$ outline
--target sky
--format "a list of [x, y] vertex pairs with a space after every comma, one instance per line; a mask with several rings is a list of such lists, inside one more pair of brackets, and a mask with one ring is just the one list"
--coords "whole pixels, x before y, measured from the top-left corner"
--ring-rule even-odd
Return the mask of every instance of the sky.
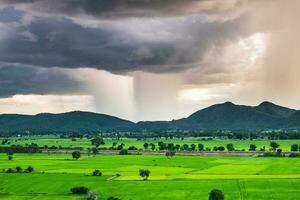
[[294, 0], [81, 0], [0, 0], [0, 113], [35, 114], [45, 112], [58, 113], [76, 110], [89, 111], [108, 114], [135, 121], [152, 120], [170, 120], [188, 116], [198, 110], [214, 104], [229, 101], [239, 104], [256, 105], [264, 101], [270, 101], [285, 106], [300, 109], [300, 22], [300, 0]]

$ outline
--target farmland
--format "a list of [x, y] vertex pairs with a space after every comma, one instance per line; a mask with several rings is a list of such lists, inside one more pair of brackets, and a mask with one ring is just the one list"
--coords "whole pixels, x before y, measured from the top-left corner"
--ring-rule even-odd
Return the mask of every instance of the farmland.
[[[6, 169], [12, 167], [19, 166], [24, 169], [30, 165], [34, 167], [35, 171], [29, 174], [23, 173], [0, 173], [0, 199], [85, 199], [85, 196], [78, 196], [70, 194], [70, 188], [76, 186], [85, 186], [97, 191], [100, 195], [100, 199], [105, 199], [109, 196], [114, 196], [124, 200], [153, 199], [171, 199], [175, 200], [188, 199], [207, 199], [209, 191], [215, 188], [221, 189], [225, 194], [225, 198], [230, 200], [243, 199], [297, 199], [300, 194], [300, 170], [300, 160], [296, 158], [269, 158], [247, 157], [212, 157], [190, 156], [176, 156], [170, 159], [163, 156], [146, 155], [140, 156], [135, 155], [119, 156], [113, 155], [95, 156], [82, 155], [79, 160], [73, 160], [70, 154], [13, 154], [13, 160], [7, 161], [7, 154], [0, 154], [0, 169]], [[139, 169], [149, 169], [151, 173], [148, 181], [143, 181], [138, 173]], [[90, 176], [94, 169], [99, 169], [104, 174], [100, 177]], [[118, 173], [119, 177], [114, 176]]]
[[[112, 146], [114, 142], [118, 145], [123, 143], [127, 149], [130, 146], [134, 146], [139, 149], [143, 149], [143, 143], [152, 143], [157, 145], [158, 142], [161, 141], [165, 143], [172, 143], [181, 145], [186, 144], [190, 145], [193, 144], [203, 144], [205, 148], [208, 147], [211, 149], [216, 146], [225, 146], [231, 142], [237, 150], [248, 150], [250, 145], [251, 144], [255, 144], [258, 150], [264, 147], [269, 150], [270, 140], [264, 140], [260, 139], [250, 140], [221, 139], [216, 138], [209, 140], [205, 140], [202, 138], [187, 137], [189, 138], [180, 139], [176, 138], [175, 139], [157, 138], [153, 139], [151, 138], [140, 140], [133, 138], [120, 138], [119, 140], [112, 138], [105, 138], [105, 144], [100, 146], [108, 148]], [[66, 138], [62, 139], [57, 137], [50, 137], [42, 136], [40, 137], [33, 136], [29, 137], [13, 137], [9, 138], [9, 142], [5, 144], [0, 144], [0, 146], [20, 145], [24, 146], [29, 144], [34, 143], [42, 147], [46, 145], [49, 147], [53, 146], [69, 148], [81, 147], [85, 149], [94, 147], [91, 144], [90, 139], [84, 138], [81, 139], [77, 138], [72, 140], [71, 138]], [[292, 144], [300, 144], [300, 140], [272, 140], [280, 144], [279, 148], [285, 151], [290, 151]], [[3, 138], [0, 138], [0, 142]]]

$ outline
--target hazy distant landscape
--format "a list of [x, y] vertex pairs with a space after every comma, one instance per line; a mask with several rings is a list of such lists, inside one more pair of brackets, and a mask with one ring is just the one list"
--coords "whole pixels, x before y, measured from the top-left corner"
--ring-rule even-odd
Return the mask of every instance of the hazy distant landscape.
[[300, 63], [300, 0], [0, 0], [0, 200], [7, 200], [297, 200], [300, 195]]

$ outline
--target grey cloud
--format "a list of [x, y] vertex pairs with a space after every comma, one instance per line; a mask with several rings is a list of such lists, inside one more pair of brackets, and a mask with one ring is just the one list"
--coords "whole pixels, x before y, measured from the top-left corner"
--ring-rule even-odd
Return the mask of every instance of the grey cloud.
[[[137, 28], [127, 32], [126, 27], [126, 23], [135, 23], [128, 21], [122, 21], [125, 25], [121, 26], [112, 23], [107, 26], [95, 27], [84, 27], [67, 18], [50, 16], [39, 16], [34, 17], [29, 24], [24, 24], [19, 19], [19, 25], [11, 27], [7, 26], [7, 30], [2, 30], [7, 32], [4, 37], [0, 38], [0, 62], [20, 63], [44, 67], [52, 67], [73, 68], [86, 67], [102, 69], [115, 73], [123, 73], [137, 70], [153, 72], [157, 73], [179, 71], [198, 66], [205, 53], [213, 46], [221, 46], [229, 40], [234, 40], [241, 37], [241, 32], [240, 27], [244, 22], [246, 15], [242, 15], [235, 19], [224, 21], [208, 21], [204, 16], [195, 16], [189, 17], [184, 20], [168, 19], [165, 21], [160, 21], [158, 25], [148, 25], [152, 28], [145, 30], [141, 30]], [[153, 34], [152, 38], [139, 38], [138, 35], [142, 35], [149, 34], [149, 32]], [[22, 11], [16, 10], [11, 10], [12, 13], [17, 13]], [[168, 33], [167, 40], [165, 34]], [[142, 21], [147, 24], [147, 21]]]
[[33, 12], [37, 12], [51, 14], [59, 14], [73, 16], [85, 14], [96, 17], [107, 18], [139, 17], [160, 16], [168, 16], [189, 15], [203, 13], [208, 13], [210, 14], [215, 13], [230, 12], [242, 6], [248, 0], [227, 0], [225, 3], [224, 0], [151, 0], [62, 0], [1, 0], [2, 4], [7, 5], [12, 5], [21, 6]]
[[39, 68], [34, 67], [15, 64], [0, 63], [0, 97], [8, 97], [17, 94], [72, 94], [78, 93], [81, 83], [77, 80], [73, 79], [66, 74], [62, 69], [54, 68], [49, 69]]

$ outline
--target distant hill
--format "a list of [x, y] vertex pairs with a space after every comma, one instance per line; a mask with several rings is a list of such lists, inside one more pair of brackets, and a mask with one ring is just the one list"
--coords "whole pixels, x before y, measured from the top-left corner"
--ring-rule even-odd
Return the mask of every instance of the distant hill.
[[244, 129], [248, 130], [269, 129], [276, 129], [280, 128], [285, 127], [290, 117], [297, 111], [295, 110], [283, 107], [268, 102], [264, 102], [258, 106], [251, 107], [253, 106], [236, 105], [230, 102], [227, 102], [222, 104], [217, 104], [196, 112], [187, 118], [176, 121], [177, 126], [187, 129], [190, 127], [201, 129], [224, 129], [233, 130]]
[[108, 115], [89, 112], [85, 112], [77, 111], [58, 114], [45, 113], [33, 115], [4, 114], [0, 115], [0, 132], [88, 132], [111, 131], [157, 131], [180, 130], [258, 130], [281, 129], [300, 129], [300, 111], [276, 105], [270, 102], [264, 102], [257, 106], [253, 106], [237, 105], [230, 102], [213, 105], [207, 108], [200, 110], [185, 118], [169, 121], [145, 121], [136, 123]]
[[131, 129], [135, 124], [130, 121], [107, 115], [88, 112], [76, 111], [72, 112], [57, 114], [45, 113], [34, 115], [22, 115], [6, 114], [0, 115], [0, 131], [5, 132], [17, 132], [33, 131], [37, 132], [41, 131], [50, 132], [86, 132], [105, 131], [124, 130]]

